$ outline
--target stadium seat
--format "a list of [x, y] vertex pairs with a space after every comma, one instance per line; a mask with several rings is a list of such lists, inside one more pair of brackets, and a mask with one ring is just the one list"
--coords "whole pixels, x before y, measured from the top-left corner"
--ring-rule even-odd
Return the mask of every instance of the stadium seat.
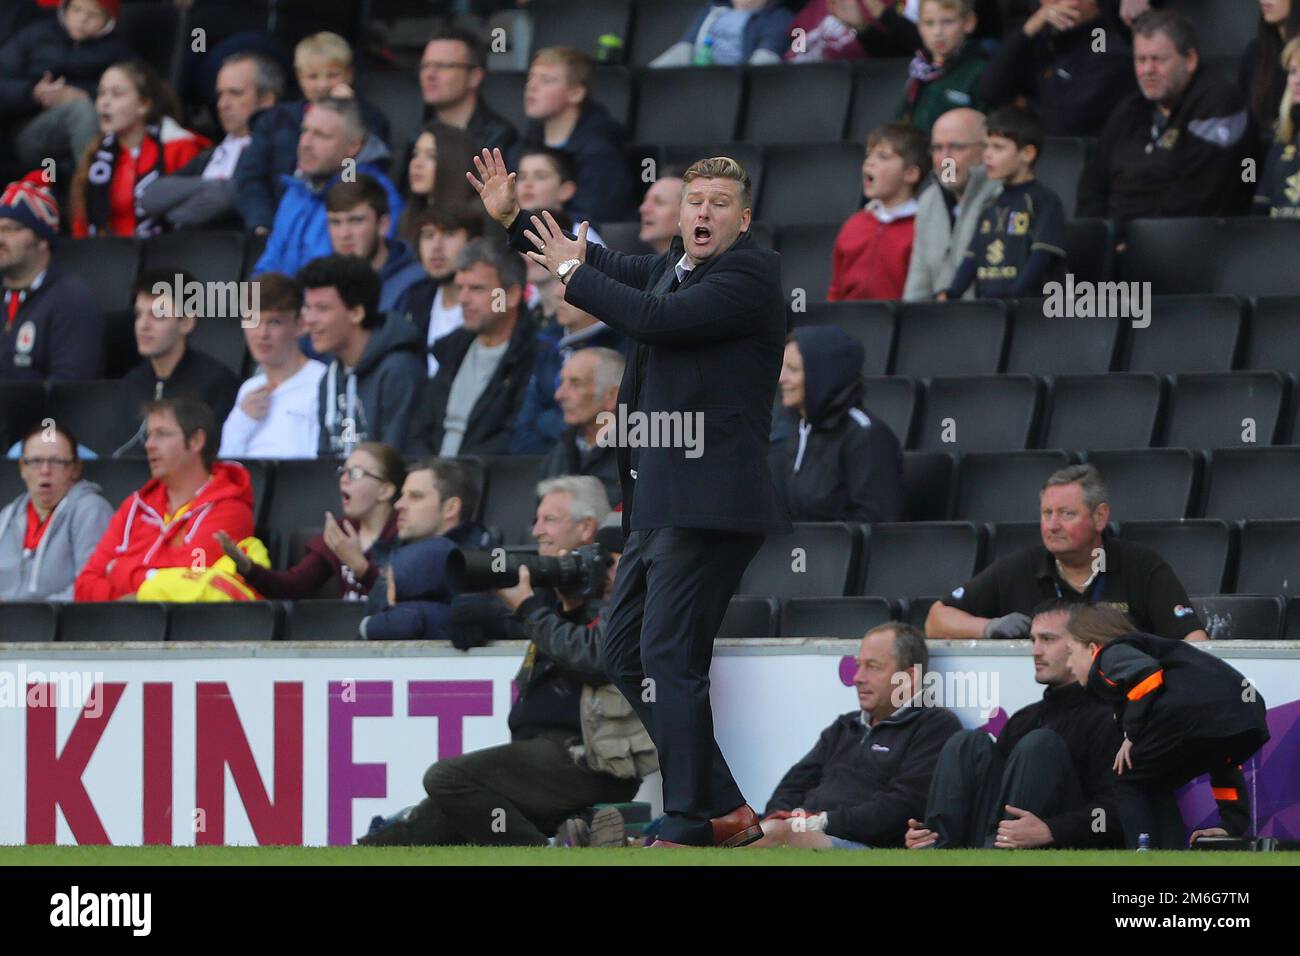
[[847, 119], [852, 83], [852, 67], [843, 61], [801, 65], [795, 70], [784, 64], [752, 68], [748, 72], [748, 95], [742, 126], [742, 136], [746, 139], [766, 144], [832, 142], [841, 140]]
[[254, 233], [246, 237], [245, 254], [242, 273], [242, 277], [246, 279], [250, 277], [254, 267], [261, 257], [265, 249], [269, 233]]
[[1212, 640], [1255, 639], [1276, 639], [1282, 636], [1284, 609], [1284, 599], [1277, 595], [1239, 595], [1192, 596], [1191, 602]]
[[4, 381], [0, 383], [0, 451], [7, 451], [12, 444], [20, 440], [29, 427], [40, 424], [45, 412], [46, 394], [44, 384], [40, 382]]
[[1203, 516], [1233, 520], [1280, 518], [1300, 518], [1300, 497], [1295, 492], [1300, 486], [1300, 448], [1292, 447], [1219, 449], [1208, 454], [1207, 481]]
[[1117, 451], [1089, 451], [1085, 459], [1099, 469], [1107, 485], [1112, 516], [1117, 520], [1178, 520], [1190, 514], [1198, 481], [1200, 459], [1196, 452], [1180, 448], [1161, 448]]
[[1008, 320], [1005, 305], [997, 299], [948, 303], [904, 303], [899, 307], [897, 340], [894, 364], [894, 374], [921, 377], [994, 374], [1000, 370], [1008, 327]]
[[863, 376], [883, 376], [888, 373], [895, 328], [894, 312], [890, 302], [874, 301], [810, 302], [806, 313], [794, 316], [797, 325], [835, 325], [860, 341], [864, 348]]
[[165, 640], [167, 632], [167, 605], [156, 603], [124, 602], [88, 602], [62, 604], [59, 610], [59, 642], [160, 642]]
[[536, 492], [542, 461], [542, 456], [501, 456], [484, 459], [485, 491], [480, 504], [481, 520], [484, 525], [501, 533], [505, 544], [534, 544], [531, 530], [535, 522], [538, 500]]
[[180, 21], [178, 8], [174, 3], [156, 2], [130, 2], [121, 4], [116, 29], [138, 57], [153, 66], [165, 81], [171, 76], [178, 50], [184, 50], [176, 46], [176, 36]]
[[362, 639], [359, 632], [360, 621], [367, 615], [367, 603], [360, 601], [330, 600], [303, 600], [292, 602], [286, 602], [281, 640], [286, 641], [354, 641]]
[[933, 596], [923, 596], [909, 599], [901, 602], [902, 610], [901, 618], [924, 633], [927, 618], [930, 608], [941, 598]]
[[996, 375], [935, 378], [928, 383], [920, 426], [915, 441], [916, 447], [927, 450], [950, 450], [962, 453], [988, 451], [1017, 451], [1029, 447], [1039, 412], [1041, 387], [1038, 379], [1027, 375]]
[[1300, 296], [1261, 296], [1253, 300], [1241, 367], [1249, 369], [1274, 369], [1293, 374], [1300, 369]]
[[1241, 217], [1230, 219], [1185, 218], [1135, 220], [1127, 226], [1123, 272], [1126, 280], [1151, 281], [1154, 294], [1181, 293], [1219, 293], [1237, 295], [1294, 294], [1296, 283], [1288, 251], [1300, 244], [1300, 220], [1278, 218]]
[[1107, 375], [1073, 375], [1056, 377], [1051, 384], [1045, 425], [1040, 444], [1048, 448], [1087, 449], [1144, 448], [1150, 445], [1158, 423], [1162, 393], [1162, 381], [1153, 374], [1113, 374]]
[[617, 122], [630, 130], [634, 101], [632, 74], [625, 68], [620, 66], [599, 66], [595, 72], [591, 94], [593, 101], [603, 106]]
[[782, 600], [789, 598], [845, 595], [857, 567], [860, 541], [856, 528], [850, 524], [829, 523], [795, 523], [793, 535], [773, 535], [768, 537], [747, 569], [736, 593], [744, 595], [772, 596]]
[[904, 519], [909, 522], [926, 521], [940, 521], [949, 519], [955, 467], [953, 454], [945, 451], [905, 451], [903, 456], [902, 484], [904, 499]]
[[977, 522], [1017, 522], [1032, 518], [1038, 512], [1038, 499], [1044, 482], [1049, 475], [1071, 463], [1071, 454], [1060, 450], [1039, 450], [965, 454], [959, 458], [956, 500], [953, 515], [955, 520]]
[[1286, 392], [1286, 381], [1278, 371], [1254, 371], [1250, 372], [1190, 373], [1175, 377], [1165, 421], [1164, 444], [1177, 447], [1222, 448], [1272, 444], [1276, 434]]
[[120, 400], [120, 382], [103, 380], [84, 382], [51, 382], [46, 412], [57, 421], [67, 424], [82, 444], [96, 452], [101, 457], [109, 456], [132, 437], [140, 425], [137, 409], [126, 407]]
[[[341, 463], [336, 458], [282, 460], [274, 464], [269, 490], [257, 494], [255, 489], [258, 523], [276, 531], [286, 540], [298, 528], [323, 525], [325, 512], [329, 511], [339, 518], [341, 503], [337, 470]], [[253, 462], [243, 462], [247, 467]]]
[[0, 602], [0, 643], [26, 643], [31, 642], [48, 643], [56, 640], [57, 630], [56, 605], [42, 602]]
[[142, 361], [137, 349], [134, 330], [134, 311], [115, 310], [105, 312], [104, 359], [105, 368], [104, 373], [106, 378], [119, 379]]
[[1112, 367], [1119, 339], [1119, 319], [1114, 317], [1102, 318], [1081, 318], [1049, 317], [1044, 315], [1044, 299], [1022, 299], [1011, 304], [1011, 326], [1006, 363], [1006, 372], [1031, 374], [1041, 376], [1071, 374], [1106, 374]]
[[[1250, 41], [1256, 38], [1258, 18], [1253, 16], [1243, 16], [1241, 5], [1233, 0], [1180, 0], [1176, 7], [1181, 14], [1191, 20], [1196, 27], [1200, 40], [1203, 56], [1232, 56], [1234, 64]], [[1236, 80], [1235, 72], [1229, 79]]]
[[[1079, 137], [1047, 137], [1034, 167], [1034, 175], [1037, 180], [1057, 194], [1068, 218], [1075, 213], [1079, 181], [1086, 161], [1089, 145], [1087, 140]], [[1076, 278], [1083, 278], [1076, 272]]]
[[969, 522], [932, 522], [928, 523], [883, 523], [864, 528], [865, 538], [863, 568], [857, 594], [895, 600], [947, 593], [970, 578], [978, 565], [982, 549], [981, 530]]
[[608, 248], [616, 252], [635, 255], [648, 254], [654, 252], [651, 248], [640, 241], [639, 234], [641, 227], [640, 222], [620, 222], [614, 223], [602, 224], [599, 230], [600, 235]]
[[[162, 270], [179, 270], [188, 273], [192, 279], [205, 283], [237, 282], [240, 278], [245, 256], [245, 238], [242, 232], [227, 231], [181, 230], [158, 235], [145, 240], [142, 248], [141, 271]], [[237, 289], [233, 304], [239, 305]]]
[[765, 183], [758, 205], [757, 218], [777, 226], [834, 222], [841, 223], [860, 208], [862, 201], [862, 149], [852, 142], [830, 142], [826, 143], [772, 146], [765, 153]]
[[[722, 155], [728, 156], [739, 162], [749, 176], [755, 202], [761, 195], [764, 166], [762, 146], [754, 142], [738, 141], [725, 142], [708, 141], [700, 143], [666, 145], [662, 152], [664, 164], [680, 167], [682, 171], [699, 159]], [[601, 234], [606, 233], [602, 227]], [[661, 168], [660, 175], [664, 174]]]
[[985, 566], [1026, 548], [1043, 546], [1040, 523], [1036, 521], [1003, 521], [992, 525], [990, 531]]
[[588, 0], [576, 5], [566, 0], [533, 0], [528, 9], [532, 16], [533, 30], [533, 51], [558, 46], [577, 48], [595, 58], [600, 51], [598, 39], [607, 34], [619, 37], [626, 46], [631, 36], [631, 0]]
[[[1284, 594], [1290, 596], [1300, 596], [1300, 520], [1247, 520], [1241, 525], [1240, 546], [1234, 592], [1244, 594]], [[1289, 490], [1294, 491], [1295, 485], [1291, 485]]]
[[835, 223], [821, 223], [782, 226], [776, 234], [777, 247], [781, 255], [781, 276], [788, 305], [792, 303], [797, 290], [803, 290], [804, 304], [811, 305], [825, 300], [832, 276], [832, 253], [841, 224]]
[[1125, 542], [1144, 545], [1159, 553], [1173, 569], [1188, 594], [1217, 594], [1223, 591], [1232, 555], [1232, 533], [1227, 523], [1221, 520], [1197, 519], [1181, 521], [1120, 521], [1119, 535]]
[[854, 61], [854, 81], [849, 123], [848, 140], [857, 145], [860, 163], [868, 134], [880, 125], [897, 117], [908, 78], [909, 60], [905, 57], [893, 58]]
[[1286, 598], [1286, 605], [1283, 636], [1289, 640], [1300, 640], [1300, 600]]
[[[736, 139], [744, 77], [740, 70], [726, 67], [691, 67], [687, 68], [647, 70], [639, 75], [634, 141], [664, 146]], [[691, 102], [692, 108], [687, 110], [666, 108], [667, 104], [677, 104]]]
[[775, 635], [778, 615], [778, 601], [769, 597], [735, 595], [730, 600], [729, 605], [717, 635], [718, 639], [753, 639], [770, 638]]
[[[247, 459], [227, 459], [243, 466], [249, 473], [254, 499], [254, 513], [258, 524], [263, 524], [269, 503], [269, 493], [276, 467], [280, 460]], [[338, 491], [337, 476], [335, 476], [334, 487], [335, 500], [331, 508], [338, 518], [341, 504]], [[336, 459], [330, 462], [336, 469], [340, 462]], [[323, 471], [325, 465], [319, 465]], [[322, 459], [310, 460], [320, 462]]]
[[95, 302], [106, 311], [131, 311], [134, 303], [134, 286], [141, 259], [141, 246], [138, 239], [127, 237], [108, 236], [77, 239], [64, 237], [55, 239], [53, 246], [53, 257], [63, 269], [78, 276], [88, 286]]
[[523, 95], [527, 77], [526, 71], [507, 70], [490, 70], [485, 73], [481, 91], [483, 99], [491, 108], [510, 122], [518, 130], [524, 128], [529, 122], [524, 113]]
[[1066, 259], [1068, 271], [1079, 281], [1101, 282], [1110, 280], [1112, 276], [1115, 244], [1114, 231], [1109, 221], [1095, 218], [1067, 219], [1066, 226]]
[[701, 7], [696, 0], [635, 0], [633, 25], [631, 42], [628, 46], [629, 54], [628, 61], [632, 67], [644, 67], [681, 39], [698, 14]]
[[246, 377], [246, 370], [250, 361], [247, 350], [244, 329], [240, 320], [236, 318], [206, 318], [198, 321], [188, 341], [190, 346], [221, 362], [241, 381]]
[[908, 441], [916, 415], [919, 388], [916, 382], [908, 378], [896, 376], [864, 378], [864, 405], [869, 412], [878, 416], [888, 424], [903, 447], [907, 447]]
[[121, 459], [104, 458], [83, 461], [82, 478], [100, 485], [102, 496], [115, 508], [119, 506], [135, 492], [143, 487], [151, 478], [150, 468], [146, 459], [141, 456]]
[[859, 639], [871, 628], [894, 619], [893, 611], [889, 601], [874, 597], [828, 597], [793, 599], [782, 602], [778, 635], [784, 638], [826, 638]]
[[236, 601], [213, 606], [195, 603], [172, 605], [169, 612], [170, 621], [167, 640], [174, 642], [209, 641], [235, 642], [240, 641], [270, 641], [276, 638], [279, 626], [280, 609], [277, 603], [266, 601]]
[[1121, 367], [1127, 371], [1172, 374], [1189, 372], [1226, 371], [1233, 368], [1242, 329], [1242, 303], [1234, 296], [1153, 296], [1150, 305], [1150, 324], [1145, 327], [1127, 327], [1125, 354]]

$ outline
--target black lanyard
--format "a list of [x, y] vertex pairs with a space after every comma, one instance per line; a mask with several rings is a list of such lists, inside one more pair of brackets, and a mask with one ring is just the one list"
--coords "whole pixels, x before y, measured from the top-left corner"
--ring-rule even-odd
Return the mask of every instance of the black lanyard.
[[[1097, 572], [1087, 594], [1087, 603], [1092, 604], [1098, 603], [1104, 589], [1104, 584], [1105, 572]], [[1053, 582], [1056, 592], [1057, 598], [1063, 598], [1064, 596], [1058, 575], [1053, 574]]]

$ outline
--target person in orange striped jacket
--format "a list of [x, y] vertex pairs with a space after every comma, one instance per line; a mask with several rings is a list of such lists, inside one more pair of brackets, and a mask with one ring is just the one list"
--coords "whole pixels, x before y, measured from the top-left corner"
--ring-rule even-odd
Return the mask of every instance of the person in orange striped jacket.
[[[1250, 803], [1241, 765], [1269, 740], [1264, 699], [1251, 682], [1223, 660], [1186, 642], [1138, 633], [1121, 610], [1107, 605], [1080, 604], [1072, 608], [1067, 626], [1071, 639], [1069, 666], [1088, 693], [1112, 705], [1125, 736], [1115, 759], [1115, 799], [1128, 847], [1137, 848], [1146, 834], [1151, 848], [1180, 849], [1204, 836], [1244, 836], [1251, 827]], [[1194, 832], [1189, 841], [1174, 791], [1207, 772], [1223, 826]]]

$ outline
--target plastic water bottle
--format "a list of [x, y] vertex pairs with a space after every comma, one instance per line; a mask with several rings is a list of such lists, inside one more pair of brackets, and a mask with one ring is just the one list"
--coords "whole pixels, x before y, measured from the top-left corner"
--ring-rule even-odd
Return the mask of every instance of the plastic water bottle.
[[1146, 852], [1151, 850], [1151, 839], [1149, 833], [1141, 833], [1139, 836], [1139, 844], [1137, 848], [1137, 852]]
[[706, 37], [703, 42], [696, 50], [694, 56], [694, 65], [699, 66], [709, 66], [713, 65], [713, 46], [714, 42], [712, 37]]

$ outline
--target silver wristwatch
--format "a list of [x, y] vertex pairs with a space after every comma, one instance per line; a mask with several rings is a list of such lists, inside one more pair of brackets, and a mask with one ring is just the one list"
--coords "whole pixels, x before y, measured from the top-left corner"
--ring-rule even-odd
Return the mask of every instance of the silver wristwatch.
[[575, 267], [581, 264], [581, 260], [574, 258], [562, 262], [557, 268], [557, 276], [562, 282], [567, 284], [566, 280]]

